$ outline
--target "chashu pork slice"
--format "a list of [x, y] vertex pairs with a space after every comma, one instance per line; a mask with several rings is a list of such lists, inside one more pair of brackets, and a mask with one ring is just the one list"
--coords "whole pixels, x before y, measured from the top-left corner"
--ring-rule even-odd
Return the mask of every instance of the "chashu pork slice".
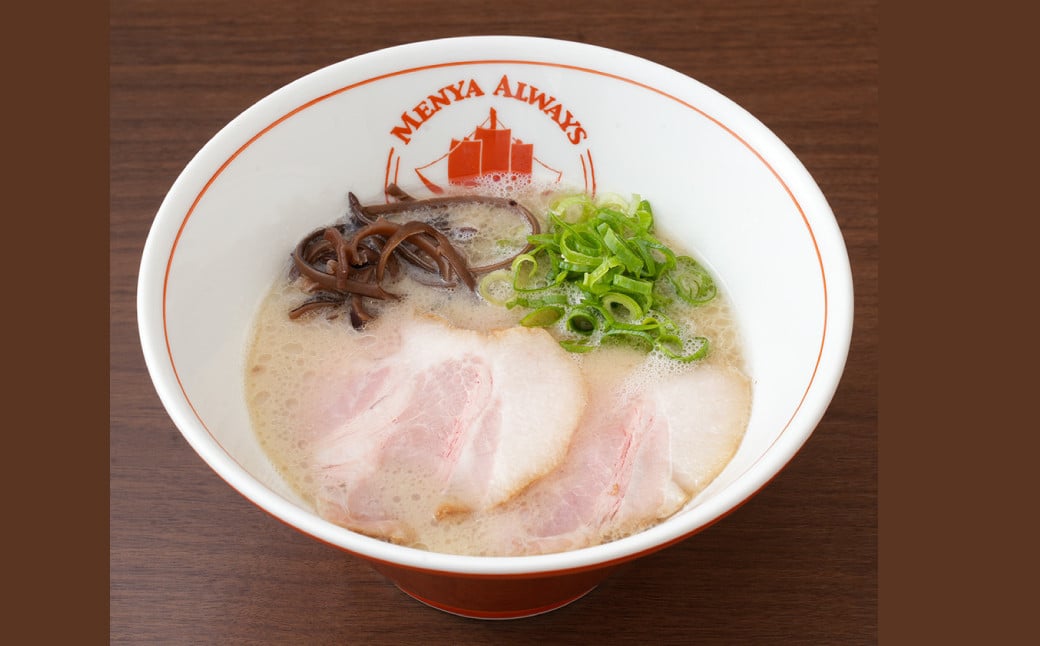
[[564, 551], [593, 545], [640, 531], [676, 513], [719, 474], [737, 450], [748, 422], [751, 392], [749, 380], [738, 370], [705, 364], [684, 374], [665, 377], [633, 392], [606, 388], [594, 390], [564, 464], [549, 476], [538, 481], [518, 499], [493, 515], [489, 543], [498, 554], [528, 554]]
[[545, 330], [519, 327], [485, 333], [453, 327], [433, 317], [415, 317], [398, 324], [388, 348], [344, 359], [310, 391], [309, 468], [316, 485], [315, 504], [320, 515], [354, 530], [388, 540], [412, 542], [422, 535], [422, 526], [454, 514], [487, 510], [500, 505], [558, 466], [566, 454], [586, 399], [586, 386], [575, 362]]

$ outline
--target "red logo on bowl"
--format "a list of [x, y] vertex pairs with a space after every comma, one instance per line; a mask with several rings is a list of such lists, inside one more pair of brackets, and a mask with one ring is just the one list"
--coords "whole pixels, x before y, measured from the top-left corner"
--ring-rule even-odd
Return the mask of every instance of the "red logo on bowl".
[[[505, 183], [519, 187], [535, 182], [542, 184], [563, 183], [595, 193], [595, 173], [591, 152], [584, 144], [588, 134], [581, 122], [553, 95], [525, 81], [512, 81], [503, 74], [492, 92], [486, 92], [476, 78], [465, 79], [438, 89], [410, 109], [403, 112], [399, 122], [388, 132], [395, 140], [388, 154], [385, 183], [409, 186], [419, 183], [435, 195], [452, 186], [469, 186]], [[464, 129], [447, 134], [422, 128], [438, 114], [463, 102], [470, 106], [482, 104], [485, 109]], [[560, 133], [559, 141], [534, 140], [510, 126], [508, 114], [527, 124], [531, 137], [547, 137], [547, 132]], [[547, 120], [537, 125], [549, 125], [548, 129], [532, 126], [529, 116], [518, 111], [540, 111]]]

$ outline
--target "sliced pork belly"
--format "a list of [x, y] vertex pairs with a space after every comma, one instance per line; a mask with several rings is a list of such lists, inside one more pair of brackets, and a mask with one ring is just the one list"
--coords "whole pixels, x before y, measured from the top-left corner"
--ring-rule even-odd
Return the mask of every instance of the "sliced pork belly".
[[734, 369], [702, 366], [686, 375], [662, 380], [637, 398], [636, 406], [640, 413], [637, 436], [643, 436], [633, 460], [624, 502], [608, 523], [610, 532], [623, 535], [672, 515], [715, 479], [736, 452], [747, 424], [750, 411], [750, 384], [744, 375]]
[[685, 374], [664, 378], [623, 398], [615, 389], [594, 391], [564, 464], [487, 521], [492, 549], [505, 554], [543, 553], [574, 549], [610, 540], [641, 530], [675, 513], [715, 478], [736, 451], [747, 423], [750, 407], [750, 383], [738, 370], [702, 365]]
[[450, 515], [487, 510], [507, 501], [535, 480], [554, 469], [564, 458], [586, 397], [585, 383], [574, 361], [544, 329], [512, 328], [487, 334], [455, 328], [429, 316], [406, 320], [379, 347], [381, 354], [370, 352], [344, 359], [310, 391], [305, 427], [310, 428], [310, 470], [315, 481], [317, 513], [357, 531], [396, 541], [413, 542], [422, 527]]

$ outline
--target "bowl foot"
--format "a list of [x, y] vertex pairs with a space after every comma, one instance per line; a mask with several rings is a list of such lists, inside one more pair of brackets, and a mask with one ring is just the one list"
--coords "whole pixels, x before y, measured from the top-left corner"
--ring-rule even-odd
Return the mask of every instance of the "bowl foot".
[[429, 607], [458, 616], [471, 619], [494, 620], [521, 619], [548, 613], [566, 606], [579, 600], [594, 590], [596, 585], [571, 598], [537, 607], [511, 610], [484, 610], [459, 608], [439, 603], [422, 597], [398, 585], [399, 589], [407, 595]]
[[427, 606], [463, 617], [478, 619], [513, 619], [533, 616], [557, 610], [582, 598], [598, 586], [617, 566], [613, 565], [577, 571], [522, 575], [478, 575], [428, 571], [402, 567], [374, 561], [372, 566], [406, 594]]

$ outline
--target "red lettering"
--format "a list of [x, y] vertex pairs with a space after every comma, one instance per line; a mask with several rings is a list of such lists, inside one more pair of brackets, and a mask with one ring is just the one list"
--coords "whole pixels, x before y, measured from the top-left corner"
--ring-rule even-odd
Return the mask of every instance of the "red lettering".
[[484, 94], [480, 87], [476, 84], [475, 80], [470, 79], [468, 91], [467, 92], [465, 98], [469, 98], [473, 96], [483, 96]]
[[428, 120], [433, 113], [428, 106], [424, 100], [417, 105], [413, 109], [414, 112], [421, 117], [422, 122]]
[[464, 98], [462, 94], [462, 88], [465, 82], [460, 80], [456, 85], [443, 87], [442, 92], [446, 91], [450, 91], [453, 95], [455, 100], [461, 100]]
[[421, 122], [417, 121], [406, 112], [401, 114], [401, 120], [404, 125], [395, 127], [391, 130], [391, 134], [396, 136], [406, 144], [410, 142], [410, 135], [421, 126]]
[[444, 106], [450, 105], [451, 99], [446, 94], [447, 90], [451, 88], [449, 87], [442, 88], [438, 94], [428, 96], [427, 98], [432, 107], [432, 113], [436, 113]]
[[552, 118], [559, 124], [561, 124], [560, 118], [561, 116], [562, 105], [557, 103], [551, 108], [544, 110], [545, 114], [546, 114]]
[[577, 144], [584, 139], [587, 138], [587, 134], [585, 130], [579, 125], [576, 129], [572, 131], [567, 133], [568, 140], [573, 144]]
[[[453, 103], [467, 98], [484, 96], [484, 92], [474, 79], [467, 79], [441, 88], [413, 107], [411, 111], [402, 113], [400, 124], [391, 129], [390, 134], [401, 140], [404, 144], [408, 144], [418, 129], [437, 112]], [[557, 124], [571, 143], [577, 144], [588, 137], [588, 133], [570, 111], [565, 109], [554, 97], [525, 82], [517, 82], [514, 88], [506, 74], [500, 78], [493, 95], [516, 99], [527, 103], [539, 109]]]
[[531, 85], [530, 92], [527, 98], [527, 102], [532, 105], [536, 104], [542, 111], [546, 111], [549, 105], [556, 101], [555, 97], [547, 95]]
[[[566, 116], [564, 122], [560, 122], [561, 129], [566, 130], [573, 126], [579, 126], [580, 128], [580, 123], [573, 119], [573, 115], [568, 111], [566, 111]], [[557, 121], [559, 122], [558, 116]]]
[[509, 98], [514, 98], [514, 97], [510, 90], [509, 81], [506, 75], [503, 75], [492, 95], [503, 96]]

